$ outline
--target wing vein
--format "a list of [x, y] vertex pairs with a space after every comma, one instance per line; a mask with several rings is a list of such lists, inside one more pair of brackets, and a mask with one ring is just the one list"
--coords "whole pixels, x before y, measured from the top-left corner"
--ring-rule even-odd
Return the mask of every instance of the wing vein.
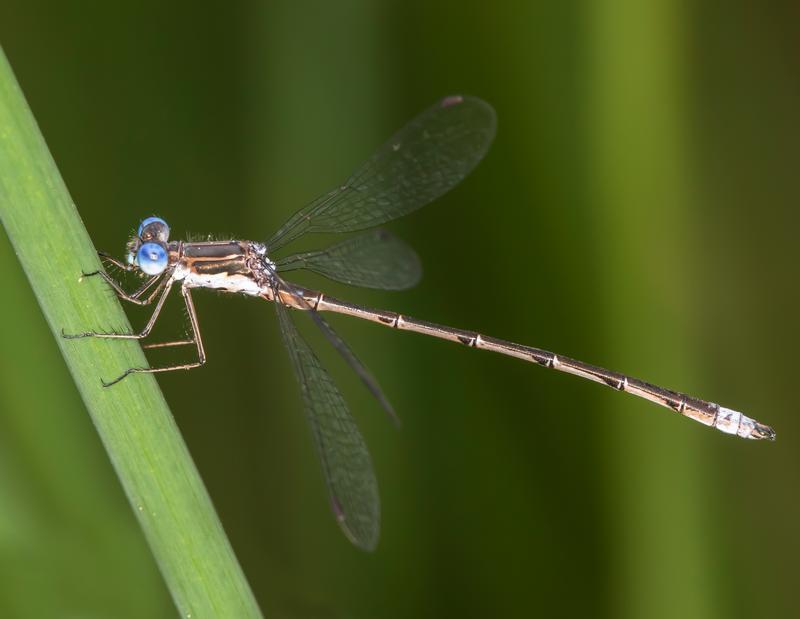
[[373, 550], [377, 544], [380, 526], [380, 508], [377, 484], [368, 450], [341, 394], [313, 351], [294, 325], [286, 307], [276, 301], [280, 330], [300, 387], [306, 414], [335, 516], [346, 536], [357, 546], [366, 550]]

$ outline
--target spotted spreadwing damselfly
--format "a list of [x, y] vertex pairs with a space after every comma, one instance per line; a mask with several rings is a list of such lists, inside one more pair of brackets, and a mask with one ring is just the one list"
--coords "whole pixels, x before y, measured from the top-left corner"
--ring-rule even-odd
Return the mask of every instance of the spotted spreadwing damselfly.
[[192, 336], [182, 340], [144, 345], [144, 349], [189, 345], [196, 347], [196, 361], [163, 367], [131, 368], [103, 386], [108, 387], [133, 374], [190, 369], [205, 364], [206, 357], [191, 292], [198, 287], [258, 297], [274, 303], [283, 340], [297, 378], [334, 513], [346, 536], [357, 546], [370, 550], [376, 546], [379, 534], [380, 508], [377, 484], [368, 450], [341, 394], [307, 342], [296, 328], [288, 310], [295, 309], [307, 314], [391, 416], [395, 413], [373, 376], [321, 315], [326, 311], [364, 319], [395, 329], [411, 331], [507, 355], [591, 380], [650, 401], [726, 433], [749, 439], [774, 439], [774, 431], [740, 412], [554, 353], [473, 332], [424, 321], [397, 313], [363, 307], [285, 281], [284, 274], [301, 268], [353, 286], [399, 291], [414, 286], [420, 278], [420, 262], [412, 249], [385, 230], [370, 230], [323, 249], [276, 258], [275, 253], [290, 242], [310, 233], [347, 233], [366, 230], [408, 214], [441, 196], [465, 178], [484, 156], [495, 134], [496, 118], [492, 106], [475, 97], [448, 96], [419, 115], [392, 137], [341, 186], [315, 200], [295, 214], [265, 243], [237, 240], [194, 242], [169, 240], [169, 227], [162, 218], [146, 217], [129, 243], [126, 262], [101, 254], [107, 262], [145, 278], [142, 286], [130, 294], [104, 271], [85, 274], [101, 276], [122, 299], [138, 305], [156, 304], [152, 316], [140, 333], [88, 332], [63, 336], [69, 338], [93, 337], [144, 340], [150, 333], [173, 286], [178, 285], [188, 313]]

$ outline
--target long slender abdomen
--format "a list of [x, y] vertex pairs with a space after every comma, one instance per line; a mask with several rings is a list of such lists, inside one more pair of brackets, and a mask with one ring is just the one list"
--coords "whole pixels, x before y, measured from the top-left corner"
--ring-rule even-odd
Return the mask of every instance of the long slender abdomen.
[[773, 429], [738, 412], [701, 399], [654, 385], [647, 382], [544, 350], [488, 336], [472, 331], [458, 329], [412, 318], [394, 312], [372, 309], [342, 301], [319, 292], [298, 288], [304, 299], [301, 303], [291, 295], [281, 292], [281, 298], [286, 304], [299, 309], [333, 312], [367, 320], [393, 328], [414, 332], [460, 343], [469, 347], [488, 350], [534, 363], [587, 379], [645, 399], [728, 434], [735, 434], [743, 438], [773, 440], [775, 436]]

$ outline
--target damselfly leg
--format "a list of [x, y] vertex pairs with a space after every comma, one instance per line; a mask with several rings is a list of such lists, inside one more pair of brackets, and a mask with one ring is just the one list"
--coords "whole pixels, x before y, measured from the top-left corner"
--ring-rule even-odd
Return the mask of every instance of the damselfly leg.
[[[156, 323], [174, 283], [167, 275], [144, 301], [136, 297], [153, 285], [162, 276], [155, 276], [132, 295], [128, 295], [117, 282], [104, 273], [100, 272], [104, 280], [110, 283], [121, 299], [140, 305], [149, 305], [160, 292], [155, 308], [150, 318], [142, 330], [136, 333], [100, 332], [92, 331], [76, 334], [61, 333], [67, 339], [78, 339], [88, 337], [107, 339], [116, 339], [139, 340], [147, 338]], [[118, 377], [111, 381], [100, 380], [105, 388], [117, 383], [133, 373], [158, 373], [179, 370], [186, 370], [195, 368], [204, 364], [206, 360], [205, 352], [200, 334], [196, 312], [190, 291], [181, 286], [181, 292], [189, 318], [191, 333], [191, 338], [184, 340], [180, 340], [157, 343], [145, 344], [142, 348], [149, 349], [195, 344], [197, 348], [198, 360], [193, 362], [152, 368], [129, 368]]]
[[[108, 382], [102, 381], [104, 387], [109, 387], [119, 382], [128, 376], [135, 373], [161, 373], [180, 370], [188, 370], [205, 365], [206, 357], [193, 300], [189, 289], [181, 287], [181, 292], [189, 318], [192, 337], [188, 340], [181, 340], [145, 345], [144, 348], [156, 348], [195, 344], [198, 356], [197, 361], [180, 364], [150, 368], [129, 368], [114, 380]], [[154, 324], [157, 312], [161, 312], [159, 306], [150, 321]], [[165, 295], [161, 298], [165, 298], [171, 288], [171, 284], [166, 287]], [[152, 324], [148, 323], [148, 327], [152, 328]], [[163, 301], [159, 301], [163, 306]], [[142, 339], [137, 337], [132, 339]]]

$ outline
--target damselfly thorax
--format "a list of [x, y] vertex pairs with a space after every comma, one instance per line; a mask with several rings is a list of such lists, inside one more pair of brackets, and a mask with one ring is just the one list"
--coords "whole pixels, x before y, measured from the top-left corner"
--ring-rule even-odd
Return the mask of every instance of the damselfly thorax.
[[262, 296], [273, 289], [276, 279], [269, 274], [274, 271], [274, 264], [266, 258], [265, 248], [262, 244], [245, 241], [173, 242], [168, 245], [169, 260], [174, 266], [172, 280], [181, 281], [186, 288], [209, 288], [232, 293], [240, 293], [252, 296]]
[[348, 233], [375, 227], [421, 207], [455, 186], [479, 163], [495, 134], [494, 110], [480, 99], [456, 96], [443, 99], [400, 130], [340, 187], [312, 202], [289, 219], [266, 243], [233, 240], [198, 242], [170, 241], [168, 224], [157, 216], [145, 219], [129, 242], [126, 263], [101, 254], [106, 262], [147, 277], [142, 285], [130, 294], [103, 270], [87, 275], [100, 275], [124, 300], [140, 305], [156, 304], [152, 316], [139, 333], [104, 333], [92, 331], [64, 337], [95, 337], [142, 340], [148, 336], [172, 288], [177, 286], [184, 300], [192, 332], [188, 339], [144, 345], [146, 349], [185, 345], [196, 347], [197, 360], [172, 366], [129, 369], [104, 386], [112, 385], [133, 374], [190, 369], [204, 364], [206, 359], [191, 290], [205, 288], [257, 297], [274, 303], [282, 337], [297, 377], [336, 519], [352, 542], [365, 549], [373, 549], [378, 539], [380, 512], [377, 487], [368, 451], [339, 391], [293, 323], [289, 308], [310, 317], [390, 415], [395, 413], [376, 380], [321, 315], [325, 312], [337, 313], [510, 356], [587, 379], [655, 403], [722, 432], [749, 439], [774, 439], [774, 430], [737, 411], [551, 352], [469, 331], [412, 318], [403, 314], [356, 305], [285, 281], [284, 274], [302, 268], [351, 285], [390, 290], [406, 289], [416, 284], [420, 276], [419, 260], [411, 248], [384, 230], [375, 230], [347, 239], [322, 250], [275, 257], [284, 245], [308, 233]]

